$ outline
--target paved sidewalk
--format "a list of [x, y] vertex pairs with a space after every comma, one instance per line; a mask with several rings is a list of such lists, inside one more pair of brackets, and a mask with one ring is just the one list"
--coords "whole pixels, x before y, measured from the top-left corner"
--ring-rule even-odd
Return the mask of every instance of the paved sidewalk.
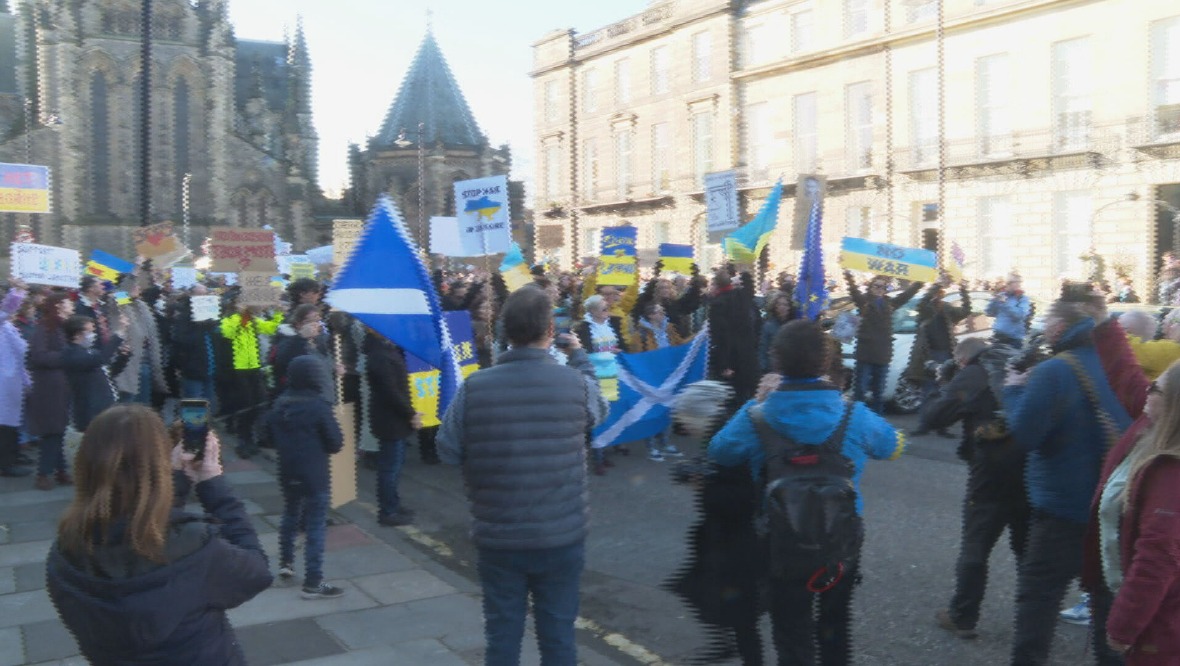
[[[299, 584], [276, 585], [229, 614], [251, 666], [294, 664], [310, 666], [358, 665], [397, 665], [464, 666], [482, 663], [484, 641], [478, 588], [473, 582], [435, 562], [423, 550], [414, 546], [400, 529], [379, 527], [363, 504], [348, 506], [343, 513], [351, 522], [329, 527], [325, 560], [325, 579], [347, 590], [340, 599], [310, 601], [299, 598]], [[60, 487], [50, 492], [32, 490], [32, 479], [0, 478], [0, 666], [31, 664], [85, 664], [71, 635], [60, 622], [44, 590], [44, 563], [60, 514], [72, 497], [72, 488]], [[227, 461], [226, 476], [245, 503], [274, 568], [276, 564], [278, 520], [282, 504], [270, 460]], [[580, 662], [589, 666], [608, 666], [621, 663], [580, 644]], [[531, 630], [524, 643], [524, 664], [540, 663]], [[302, 550], [297, 553], [297, 569], [302, 566]]]

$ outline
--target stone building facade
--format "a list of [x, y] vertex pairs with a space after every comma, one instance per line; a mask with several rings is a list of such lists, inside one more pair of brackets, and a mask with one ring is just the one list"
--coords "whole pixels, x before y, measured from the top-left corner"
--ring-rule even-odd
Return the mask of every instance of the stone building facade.
[[[155, 0], [151, 84], [151, 220], [172, 220], [180, 227], [186, 211], [182, 188], [187, 176], [191, 246], [200, 242], [209, 226], [271, 227], [301, 248], [315, 244], [311, 215], [321, 196], [316, 181], [318, 140], [312, 124], [310, 97], [311, 60], [301, 26], [286, 42], [237, 40], [227, 17], [227, 0]], [[17, 12], [0, 17], [13, 26], [13, 40], [0, 44], [0, 65], [14, 68], [11, 91], [22, 103], [0, 107], [0, 128], [6, 128], [0, 148], [0, 161], [42, 163], [51, 167], [53, 210], [51, 215], [0, 215], [0, 234], [7, 242], [16, 224], [32, 224], [40, 242], [65, 245], [86, 251], [97, 246], [119, 254], [131, 251], [130, 230], [140, 224], [141, 5], [131, 0], [26, 0], [14, 4]]]
[[[1031, 290], [1048, 297], [1062, 276], [1081, 277], [1089, 268], [1081, 257], [1093, 250], [1105, 258], [1107, 269], [1128, 272], [1140, 294], [1152, 289], [1160, 255], [1180, 245], [1180, 9], [1170, 0], [1076, 2], [1072, 0], [676, 0], [650, 3], [643, 12], [585, 34], [557, 31], [534, 43], [536, 198], [542, 224], [562, 227], [565, 247], [552, 252], [565, 262], [593, 252], [598, 229], [627, 221], [640, 227], [640, 244], [650, 252], [659, 242], [694, 242], [707, 263], [721, 255], [704, 237], [701, 173], [736, 168], [745, 216], [753, 215], [776, 178], [782, 177], [791, 198], [798, 174], [816, 172], [828, 177], [824, 240], [832, 272], [840, 238], [847, 235], [945, 251], [956, 243], [967, 257], [967, 275], [988, 278], [1019, 268]], [[771, 247], [770, 264], [793, 269], [799, 254], [790, 249], [793, 201], [786, 198]], [[940, 5], [944, 38], [939, 41]]]

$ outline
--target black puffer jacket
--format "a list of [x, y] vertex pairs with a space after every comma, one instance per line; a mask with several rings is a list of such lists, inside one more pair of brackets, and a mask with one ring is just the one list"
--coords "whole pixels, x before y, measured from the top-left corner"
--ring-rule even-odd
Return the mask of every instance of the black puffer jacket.
[[924, 284], [915, 282], [898, 295], [890, 298], [883, 297], [875, 299], [862, 292], [850, 273], [846, 271], [845, 276], [851, 297], [858, 309], [860, 321], [856, 339], [855, 359], [859, 362], [881, 365], [890, 365], [893, 353], [893, 314], [895, 309], [909, 302]]
[[412, 422], [415, 412], [411, 399], [408, 374], [403, 350], [379, 335], [370, 333], [365, 337], [364, 350], [367, 357], [367, 373], [370, 384], [370, 425], [373, 436], [382, 441], [393, 441], [406, 439], [413, 433]]
[[309, 492], [326, 492], [330, 489], [329, 456], [343, 449], [343, 436], [329, 402], [322, 397], [323, 372], [321, 362], [313, 356], [299, 356], [290, 362], [287, 372], [287, 387], [276, 400], [266, 418], [265, 431], [278, 449], [280, 483], [286, 486], [297, 485]]

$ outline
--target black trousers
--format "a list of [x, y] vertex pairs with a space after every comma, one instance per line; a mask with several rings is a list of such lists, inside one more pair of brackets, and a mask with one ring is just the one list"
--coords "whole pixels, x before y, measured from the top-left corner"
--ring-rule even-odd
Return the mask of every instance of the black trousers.
[[956, 626], [965, 629], [974, 629], [979, 619], [980, 607], [987, 587], [989, 557], [1005, 529], [1009, 529], [1010, 546], [1019, 566], [1027, 544], [1029, 524], [1029, 509], [1022, 497], [1009, 499], [987, 498], [975, 498], [968, 494], [963, 507], [963, 523], [959, 555], [956, 567], [956, 580], [955, 591], [950, 604], [949, 613]]
[[259, 450], [254, 430], [255, 423], [266, 410], [268, 397], [265, 377], [260, 369], [234, 371], [234, 390], [233, 409], [234, 431], [238, 438], [243, 452], [254, 454]]
[[0, 425], [0, 470], [6, 470], [16, 466], [19, 452], [19, 433], [18, 428], [11, 426]]
[[851, 603], [853, 591], [859, 578], [859, 564], [854, 561], [833, 589], [820, 594], [809, 591], [804, 581], [769, 578], [770, 606], [774, 643], [778, 657], [778, 666], [844, 666], [851, 663]]
[[1086, 524], [1067, 521], [1038, 510], [1033, 510], [1030, 525], [1028, 546], [1018, 569], [1015, 632], [1011, 664], [1015, 666], [1041, 666], [1047, 663], [1058, 620], [1058, 614], [1070, 584], [1080, 573]]

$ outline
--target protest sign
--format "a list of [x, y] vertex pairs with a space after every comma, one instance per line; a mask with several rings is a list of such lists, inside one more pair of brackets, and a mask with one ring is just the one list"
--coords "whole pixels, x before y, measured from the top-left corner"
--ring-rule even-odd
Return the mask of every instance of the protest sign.
[[184, 289], [189, 288], [197, 284], [198, 279], [197, 274], [197, 269], [193, 267], [180, 267], [174, 266], [171, 270], [172, 289]]
[[559, 225], [543, 225], [536, 227], [536, 247], [543, 249], [556, 249], [564, 246], [565, 236], [565, 230], [563, 226]]
[[80, 282], [81, 264], [79, 252], [71, 249], [27, 243], [14, 243], [11, 247], [11, 272], [13, 276], [31, 284], [77, 288]]
[[432, 254], [450, 257], [460, 257], [467, 256], [461, 237], [458, 218], [454, 217], [440, 217], [436, 216], [430, 218], [430, 250]]
[[628, 226], [606, 228], [602, 229], [602, 252], [599, 261], [597, 285], [629, 286], [637, 281], [637, 228]]
[[210, 272], [209, 275], [214, 278], [222, 278], [227, 286], [233, 286], [238, 284], [238, 274], [235, 272]]
[[840, 266], [845, 269], [863, 271], [912, 281], [933, 282], [939, 278], [935, 253], [928, 250], [902, 247], [885, 243], [877, 243], [863, 239], [843, 238]]
[[[407, 352], [405, 356], [409, 378], [412, 404], [416, 412], [423, 414], [422, 427], [430, 427], [440, 425], [439, 404], [439, 371], [417, 357]], [[450, 330], [453, 352], [464, 379], [479, 368], [474, 346], [474, 335], [470, 315], [467, 311], [449, 311], [442, 313]]]
[[49, 170], [48, 166], [0, 163], [0, 212], [50, 213], [50, 193]]
[[662, 262], [662, 271], [691, 276], [694, 263], [692, 245], [664, 243], [659, 246], [658, 260]]
[[807, 231], [813, 206], [818, 201], [821, 212], [827, 186], [827, 179], [822, 175], [800, 175], [796, 188], [794, 219], [791, 238], [791, 250], [805, 250]]
[[338, 267], [343, 267], [351, 255], [353, 249], [359, 240], [364, 230], [364, 221], [359, 219], [334, 219], [333, 224], [333, 263]]
[[273, 277], [270, 272], [239, 272], [238, 282], [242, 288], [237, 302], [244, 306], [273, 307], [279, 304], [282, 292], [282, 286], [276, 286], [272, 283]]
[[736, 172], [732, 170], [704, 174], [704, 180], [707, 230], [710, 234], [730, 231], [739, 227], [741, 223], [737, 189]]
[[356, 441], [355, 404], [341, 402], [334, 407], [337, 423], [343, 436], [343, 446], [341, 452], [330, 456], [330, 502], [332, 508], [337, 508], [357, 499]]
[[265, 272], [269, 274], [277, 273], [278, 268], [275, 259], [274, 236], [273, 231], [224, 228], [211, 229], [210, 256], [212, 260], [211, 269], [216, 272]]
[[121, 306], [124, 305], [128, 305], [133, 301], [127, 291], [119, 291], [114, 293], [114, 296], [116, 304]]
[[327, 245], [319, 247], [308, 249], [305, 253], [314, 265], [323, 265], [333, 263], [333, 246]]
[[202, 321], [214, 321], [220, 319], [220, 297], [216, 295], [191, 296], [191, 317], [193, 322]]
[[315, 279], [317, 272], [316, 266], [313, 263], [307, 262], [292, 263], [289, 268], [288, 274], [291, 280], [306, 279]]
[[157, 267], [166, 267], [178, 261], [188, 254], [188, 250], [180, 244], [173, 231], [173, 224], [169, 222], [163, 222], [149, 226], [137, 228], [133, 232], [135, 251], [141, 256], [153, 260], [153, 264]]
[[454, 186], [455, 207], [464, 256], [483, 256], [505, 253], [511, 248], [511, 237], [509, 197], [506, 175], [456, 182]]
[[[276, 256], [276, 262], [278, 266], [278, 273], [291, 276], [291, 279], [298, 279], [305, 276], [310, 277], [314, 277], [316, 270], [314, 264], [308, 255], [288, 255]], [[294, 275], [297, 271], [300, 275]]]

